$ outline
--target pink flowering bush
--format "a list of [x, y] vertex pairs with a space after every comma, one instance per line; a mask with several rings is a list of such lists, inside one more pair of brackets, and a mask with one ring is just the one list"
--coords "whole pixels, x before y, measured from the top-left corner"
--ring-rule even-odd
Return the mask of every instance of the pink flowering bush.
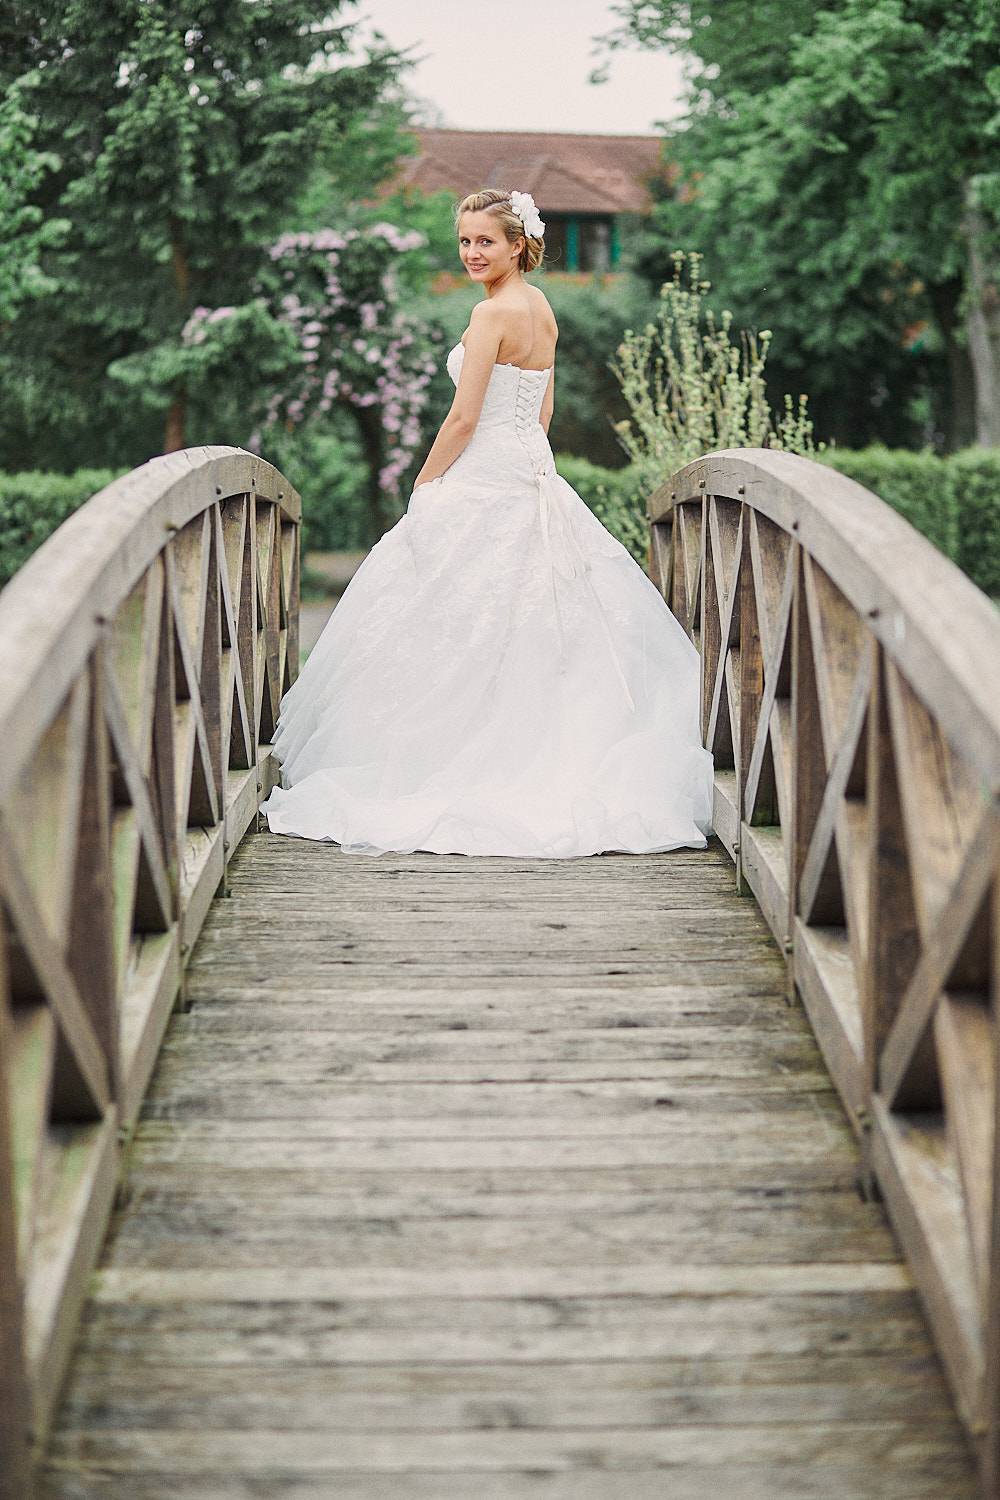
[[[268, 251], [265, 264], [253, 286], [255, 317], [273, 323], [277, 346], [295, 350], [278, 379], [272, 381], [250, 445], [260, 449], [271, 434], [288, 433], [306, 422], [321, 423], [340, 408], [354, 417], [369, 471], [370, 506], [380, 529], [398, 517], [402, 508], [401, 482], [421, 440], [421, 417], [436, 364], [435, 347], [440, 334], [399, 306], [395, 268], [399, 257], [423, 245], [424, 236], [381, 222], [369, 228], [284, 234]], [[181, 342], [191, 357], [211, 346], [231, 346], [233, 334], [249, 310], [197, 308], [184, 329]]]

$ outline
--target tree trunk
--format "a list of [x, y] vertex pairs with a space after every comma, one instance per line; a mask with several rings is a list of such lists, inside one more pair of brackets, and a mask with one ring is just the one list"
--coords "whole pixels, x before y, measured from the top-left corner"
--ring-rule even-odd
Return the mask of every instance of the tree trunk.
[[976, 396], [976, 443], [983, 447], [1000, 448], [1000, 295], [997, 284], [999, 267], [996, 254], [987, 238], [987, 220], [966, 185], [964, 230], [969, 260], [968, 309], [966, 319], [969, 354], [974, 372]]
[[177, 386], [175, 390], [174, 399], [168, 410], [166, 424], [163, 452], [168, 453], [182, 450], [186, 446], [185, 437], [186, 394], [184, 386]]
[[368, 469], [367, 495], [369, 507], [372, 540], [377, 541], [393, 522], [386, 516], [379, 475], [383, 462], [382, 430], [376, 407], [357, 407], [352, 404], [350, 408], [356, 420]]
[[[190, 275], [180, 220], [171, 214], [170, 223], [172, 272], [179, 310], [182, 320], [186, 320], [190, 297]], [[185, 446], [186, 389], [182, 385], [175, 387], [173, 400], [167, 414], [163, 451], [167, 453], [182, 450]]]
[[929, 285], [927, 289], [936, 325], [945, 346], [948, 375], [948, 408], [945, 420], [945, 450], [950, 453], [970, 446], [976, 441], [976, 411], [974, 371], [965, 342], [958, 338], [959, 307], [963, 292], [962, 281], [957, 277], [943, 283]]

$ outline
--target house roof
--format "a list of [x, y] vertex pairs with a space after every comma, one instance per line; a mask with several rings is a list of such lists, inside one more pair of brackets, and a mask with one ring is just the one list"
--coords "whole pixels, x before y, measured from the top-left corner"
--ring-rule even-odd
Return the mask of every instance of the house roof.
[[544, 218], [546, 212], [611, 214], [623, 211], [642, 212], [649, 209], [648, 178], [659, 173], [671, 177], [675, 172], [662, 161], [659, 136], [620, 136], [420, 129], [414, 132], [419, 142], [419, 154], [404, 161], [392, 186], [414, 187], [428, 194], [446, 189], [458, 196], [486, 187], [515, 188], [532, 194]]

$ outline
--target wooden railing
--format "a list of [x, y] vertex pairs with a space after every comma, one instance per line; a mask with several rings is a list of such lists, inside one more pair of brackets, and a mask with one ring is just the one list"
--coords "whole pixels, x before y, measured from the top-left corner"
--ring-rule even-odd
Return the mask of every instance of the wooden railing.
[[43, 1435], [70, 1348], [90, 1268], [99, 1249], [121, 1170], [122, 1152], [142, 1100], [169, 1013], [181, 991], [185, 961], [233, 852], [275, 779], [268, 748], [281, 694], [297, 672], [299, 499], [279, 473], [250, 453], [218, 446], [158, 458], [107, 487], [65, 523], [0, 594], [0, 1230], [0, 1495], [30, 1495], [32, 1449]]
[[680, 471], [651, 500], [651, 575], [702, 652], [703, 738], [716, 757], [715, 827], [787, 955], [790, 973], [862, 1145], [868, 1181], [880, 1191], [919, 1288], [962, 1418], [979, 1454], [985, 1497], [1000, 1494], [1000, 1206], [997, 1127], [1000, 1018], [1000, 612], [957, 569], [880, 500], [825, 465], [762, 449], [711, 454]]

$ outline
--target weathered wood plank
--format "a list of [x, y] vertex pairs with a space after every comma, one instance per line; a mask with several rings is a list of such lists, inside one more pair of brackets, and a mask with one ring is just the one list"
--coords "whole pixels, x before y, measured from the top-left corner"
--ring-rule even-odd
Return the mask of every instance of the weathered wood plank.
[[309, 1366], [264, 1367], [249, 1388], [241, 1370], [210, 1366], [165, 1372], [142, 1364], [125, 1370], [84, 1353], [65, 1412], [78, 1428], [224, 1428], [238, 1426], [367, 1431], [393, 1426], [413, 1429], [519, 1427], [600, 1428], [626, 1425], [640, 1427], [695, 1423], [772, 1423], [777, 1404], [785, 1421], [880, 1423], [914, 1417], [933, 1422], [949, 1422], [952, 1413], [931, 1356], [905, 1361], [823, 1350], [809, 1367], [801, 1357], [743, 1360], [689, 1360], [680, 1365], [606, 1361], [529, 1364], [520, 1362], [449, 1365], [340, 1365], [326, 1369], [321, 1385]]
[[584, 1262], [561, 1265], [520, 1263], [508, 1256], [500, 1265], [422, 1269], [371, 1267], [369, 1262], [325, 1268], [284, 1266], [266, 1271], [241, 1267], [152, 1270], [107, 1268], [96, 1274], [92, 1295], [95, 1307], [129, 1307], [138, 1303], [159, 1308], [252, 1301], [266, 1305], [373, 1299], [517, 1299], [678, 1298], [833, 1295], [875, 1292], [913, 1292], [909, 1271], [894, 1258], [888, 1263], [858, 1261], [788, 1265], [744, 1263], [594, 1265]]
[[[609, 1475], [599, 1451], [589, 1445], [580, 1449], [582, 1466], [561, 1470], [533, 1465], [521, 1471], [492, 1472], [482, 1467], [463, 1473], [447, 1470], [392, 1474], [390, 1483], [384, 1473], [336, 1471], [335, 1481], [331, 1474], [271, 1473], [266, 1478], [268, 1500], [330, 1500], [332, 1482], [338, 1500], [440, 1500], [445, 1493], [449, 1500], [608, 1500], [610, 1481], [627, 1500], [662, 1500], [668, 1484], [670, 1500], [762, 1500], [871, 1500], [872, 1462], [869, 1456], [843, 1463], [766, 1462], [694, 1464], [671, 1463], [640, 1469], [633, 1465]], [[66, 1461], [66, 1472], [52, 1475], [49, 1500], [90, 1500], [98, 1484], [102, 1500], [192, 1500], [245, 1500], [262, 1488], [254, 1473], [150, 1471], [140, 1476], [131, 1471], [116, 1474], [75, 1454]], [[962, 1463], [950, 1457], [917, 1463], [880, 1474], [879, 1500], [975, 1500], [976, 1490]]]
[[292, 1265], [304, 1257], [317, 1274], [346, 1264], [377, 1267], [388, 1276], [410, 1265], [446, 1263], [458, 1282], [466, 1269], [502, 1279], [501, 1266], [530, 1264], [573, 1271], [590, 1256], [627, 1255], [630, 1269], [690, 1263], [717, 1276], [721, 1296], [729, 1282], [717, 1267], [759, 1270], [755, 1258], [765, 1237], [770, 1270], [805, 1265], [815, 1269], [839, 1256], [855, 1256], [863, 1265], [894, 1263], [897, 1253], [883, 1223], [844, 1204], [783, 1205], [762, 1197], [756, 1202], [687, 1203], [664, 1210], [558, 1206], [547, 1215], [509, 1217], [470, 1206], [466, 1215], [449, 1215], [441, 1203], [425, 1214], [375, 1201], [349, 1215], [331, 1211], [320, 1197], [293, 1205], [256, 1205], [224, 1196], [217, 1203], [135, 1200], [130, 1207], [137, 1224], [118, 1228], [103, 1276], [139, 1275], [142, 1269], [187, 1270], [211, 1284], [218, 1242], [225, 1241], [230, 1265], [266, 1278], [270, 1267]]
[[[231, 1167], [232, 1153], [215, 1167], [198, 1164], [197, 1185], [205, 1193], [249, 1195], [263, 1203], [270, 1195], [288, 1193], [328, 1195], [354, 1204], [364, 1197], [369, 1208], [398, 1194], [412, 1205], [412, 1215], [419, 1216], [422, 1201], [434, 1201], [437, 1195], [484, 1205], [481, 1200], [522, 1202], [539, 1202], [542, 1214], [553, 1212], [564, 1199], [571, 1201], [579, 1194], [596, 1204], [613, 1197], [625, 1211], [630, 1194], [647, 1207], [656, 1195], [727, 1191], [778, 1198], [787, 1193], [857, 1194], [857, 1158], [852, 1148], [835, 1155], [828, 1154], [806, 1161], [791, 1161], [779, 1155], [757, 1165], [749, 1187], [745, 1160], [697, 1161], [676, 1152], [671, 1160], [647, 1166], [628, 1162], [606, 1167], [592, 1165], [578, 1171], [543, 1166], [519, 1168], [506, 1164], [494, 1169], [444, 1168], [391, 1169], [381, 1165], [369, 1172], [352, 1170], [349, 1163], [341, 1168], [312, 1168], [294, 1161], [276, 1170], [251, 1164], [235, 1175]], [[132, 1160], [126, 1197], [135, 1192], [178, 1193], [177, 1155], [149, 1162], [144, 1150]]]
[[306, 1432], [163, 1433], [139, 1429], [93, 1434], [85, 1447], [89, 1462], [103, 1469], [130, 1468], [137, 1454], [144, 1465], [166, 1472], [196, 1474], [215, 1468], [264, 1476], [289, 1472], [336, 1474], [364, 1469], [383, 1474], [480, 1470], [506, 1472], [513, 1469], [576, 1470], [584, 1466], [613, 1472], [687, 1464], [808, 1462], [814, 1464], [849, 1464], [860, 1455], [879, 1468], [899, 1458], [915, 1467], [947, 1455], [948, 1437], [925, 1427], [917, 1437], [906, 1422], [869, 1432], [845, 1432], [842, 1428], [804, 1423], [793, 1426], [692, 1426], [655, 1429], [605, 1429], [581, 1450], [579, 1436], [555, 1431], [485, 1429], [476, 1433], [411, 1433], [402, 1442], [395, 1435]]
[[245, 1365], [252, 1372], [265, 1365], [307, 1364], [318, 1370], [344, 1362], [366, 1364], [485, 1362], [490, 1359], [536, 1362], [592, 1359], [596, 1347], [605, 1359], [644, 1361], [806, 1356], [825, 1346], [845, 1352], [924, 1357], [932, 1348], [912, 1291], [745, 1296], [606, 1297], [382, 1298], [269, 1303], [201, 1303], [166, 1307], [153, 1303], [90, 1307], [80, 1346], [87, 1352], [99, 1347], [105, 1360], [163, 1366]]

